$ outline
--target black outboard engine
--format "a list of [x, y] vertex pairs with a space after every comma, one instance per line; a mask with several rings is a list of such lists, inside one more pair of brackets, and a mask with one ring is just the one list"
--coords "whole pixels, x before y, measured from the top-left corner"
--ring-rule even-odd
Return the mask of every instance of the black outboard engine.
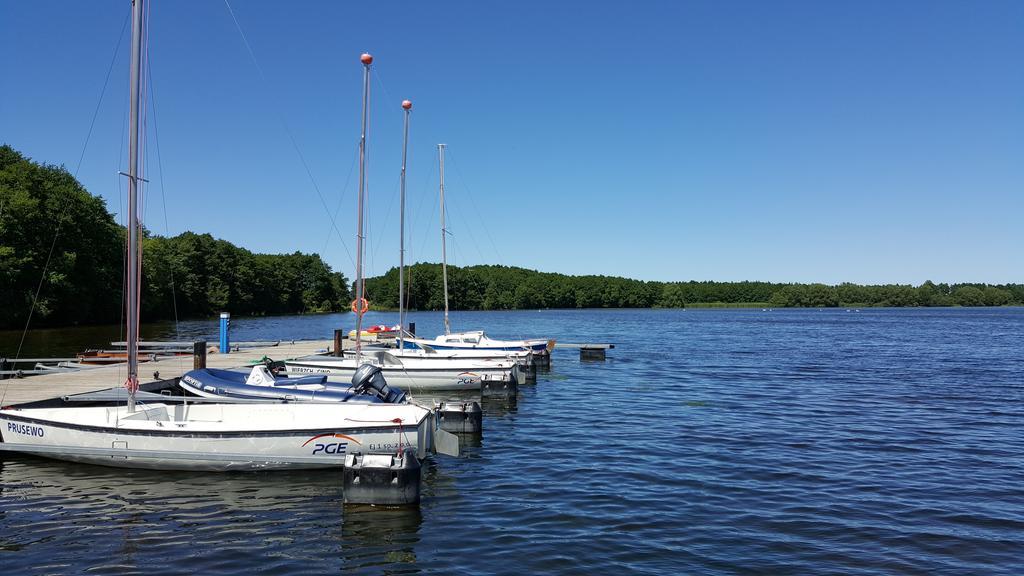
[[406, 399], [406, 393], [399, 389], [391, 389], [387, 384], [380, 367], [369, 364], [362, 364], [354, 373], [352, 379], [353, 391], [358, 394], [376, 395], [382, 402], [395, 403], [403, 403]]
[[279, 374], [284, 370], [286, 366], [284, 361], [274, 361], [266, 356], [263, 358], [263, 362], [267, 367], [270, 371], [275, 376]]

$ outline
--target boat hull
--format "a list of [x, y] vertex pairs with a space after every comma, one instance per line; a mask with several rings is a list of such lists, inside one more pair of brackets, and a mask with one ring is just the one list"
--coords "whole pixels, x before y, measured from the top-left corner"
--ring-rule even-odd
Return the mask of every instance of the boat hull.
[[525, 350], [536, 353], [546, 352], [548, 348], [547, 342], [524, 345], [494, 345], [437, 343], [431, 340], [420, 341], [418, 340], [409, 340], [418, 344], [424, 344], [436, 350], [481, 350], [507, 352], [521, 351]]
[[[509, 378], [507, 372], [492, 373], [444, 370], [423, 370], [409, 371], [399, 368], [381, 367], [388, 385], [406, 390], [469, 391], [480, 391], [483, 380], [503, 381]], [[286, 369], [289, 374], [299, 375], [322, 374], [334, 379], [350, 380], [356, 368], [325, 360], [312, 360], [306, 361], [299, 359], [294, 361], [286, 361]]]
[[[394, 356], [403, 360], [408, 358], [420, 360], [487, 360], [507, 362], [527, 362], [530, 358], [532, 351], [521, 348], [513, 350], [463, 349], [448, 349], [443, 351], [421, 348], [380, 348], [379, 350], [385, 351]], [[350, 350], [345, 350], [345, 357], [354, 357], [354, 352]]]
[[[207, 404], [203, 405], [149, 405], [129, 415], [124, 407], [106, 407], [0, 410], [0, 439], [4, 444], [17, 445], [19, 451], [55, 459], [115, 467], [166, 470], [219, 471], [336, 468], [343, 466], [345, 453], [392, 452], [409, 446], [424, 456], [432, 437], [430, 412], [420, 407], [404, 406], [386, 413], [355, 412], [346, 417], [338, 413], [337, 405], [314, 405], [265, 404], [253, 405]], [[245, 429], [228, 422], [248, 419]], [[81, 422], [70, 421], [72, 411], [78, 411]], [[387, 421], [390, 416], [404, 421], [398, 424]], [[104, 418], [115, 420], [106, 424], [95, 422]], [[260, 425], [260, 418], [273, 425]], [[375, 419], [363, 421], [358, 415]], [[215, 421], [218, 412], [223, 418]]]
[[439, 351], [458, 350], [479, 350], [505, 352], [520, 352], [525, 351], [540, 354], [549, 353], [554, 347], [554, 340], [537, 339], [519, 340], [496, 340], [488, 337], [481, 331], [440, 335], [432, 340], [416, 338], [410, 338], [405, 341], [420, 347]]

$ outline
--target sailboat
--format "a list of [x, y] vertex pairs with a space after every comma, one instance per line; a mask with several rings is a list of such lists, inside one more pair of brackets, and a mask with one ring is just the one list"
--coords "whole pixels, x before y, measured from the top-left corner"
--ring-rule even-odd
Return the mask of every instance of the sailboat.
[[444, 174], [445, 144], [438, 144], [438, 151], [440, 179], [440, 212], [442, 259], [442, 272], [444, 295], [444, 334], [439, 335], [432, 340], [412, 338], [403, 341], [402, 348], [406, 341], [428, 352], [441, 351], [473, 351], [478, 353], [482, 351], [490, 352], [547, 354], [553, 349], [555, 341], [545, 339], [519, 340], [498, 340], [489, 338], [482, 330], [452, 333], [450, 328], [446, 251], [446, 239], [448, 234], [445, 217], [445, 181]]
[[[145, 0], [133, 0], [130, 90], [130, 122], [128, 179], [127, 304], [127, 401], [113, 406], [34, 408], [0, 407], [0, 448], [65, 460], [119, 467], [176, 470], [235, 470], [342, 467], [347, 452], [392, 451], [413, 447], [422, 458], [438, 431], [429, 410], [413, 404], [373, 403], [289, 403], [258, 401], [237, 402], [185, 400], [175, 404], [158, 396], [150, 403], [151, 393], [139, 396], [138, 357], [140, 275], [138, 206], [140, 175], [140, 109], [144, 101], [142, 94]], [[363, 55], [364, 84], [368, 84], [371, 56]]]
[[[366, 348], [362, 346], [362, 307], [355, 304], [363, 302], [363, 279], [361, 265], [361, 248], [357, 247], [356, 300], [353, 305], [357, 320], [355, 349], [340, 357], [309, 356], [285, 361], [287, 373], [297, 375], [321, 374], [333, 377], [352, 378], [362, 362], [369, 362], [381, 369], [390, 385], [411, 390], [479, 391], [484, 384], [510, 382], [517, 379], [518, 368], [516, 359], [488, 357], [478, 358], [450, 358], [439, 360], [422, 357], [416, 354], [404, 354], [403, 345], [396, 349]], [[405, 185], [409, 124], [412, 102], [406, 99], [401, 104], [405, 114], [400, 194], [401, 215], [400, 262], [400, 325], [404, 325], [404, 305], [401, 297], [404, 281], [404, 225]], [[362, 240], [362, 213], [363, 183], [360, 179], [358, 242]], [[399, 341], [404, 342], [404, 330], [399, 330]]]
[[[408, 137], [409, 115], [412, 105], [411, 101], [405, 100], [401, 105], [406, 110], [404, 129], [403, 152], [400, 185], [400, 206], [399, 319], [397, 335], [397, 348], [377, 348], [376, 350], [386, 352], [388, 359], [395, 358], [406, 364], [418, 363], [424, 367], [446, 367], [470, 371], [486, 370], [489, 364], [497, 362], [514, 370], [518, 367], [526, 368], [532, 361], [532, 351], [527, 348], [501, 349], [448, 349], [441, 352], [422, 342], [420, 346], [406, 346], [405, 316], [404, 261], [405, 249], [404, 245], [406, 188], [405, 183]], [[443, 148], [440, 157], [442, 208], [442, 243], [445, 241], [444, 216], [444, 178], [443, 145], [439, 145]], [[446, 310], [445, 323], [447, 328], [449, 324], [447, 318], [447, 279], [445, 262], [445, 298]], [[443, 243], [442, 254], [446, 251]]]

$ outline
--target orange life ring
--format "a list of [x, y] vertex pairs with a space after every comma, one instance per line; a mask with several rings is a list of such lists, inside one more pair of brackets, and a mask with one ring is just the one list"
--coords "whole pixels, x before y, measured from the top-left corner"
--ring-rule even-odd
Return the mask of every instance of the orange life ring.
[[353, 300], [351, 303], [351, 309], [354, 313], [361, 314], [365, 314], [368, 310], [368, 302], [366, 298], [360, 298], [362, 299]]

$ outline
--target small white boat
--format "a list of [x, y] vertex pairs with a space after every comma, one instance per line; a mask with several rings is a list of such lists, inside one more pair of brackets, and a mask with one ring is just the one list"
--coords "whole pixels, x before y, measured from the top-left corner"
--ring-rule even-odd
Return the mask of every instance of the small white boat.
[[[422, 344], [418, 347], [395, 348], [387, 347], [374, 348], [368, 347], [363, 349], [365, 353], [371, 351], [386, 351], [398, 358], [414, 358], [426, 360], [496, 360], [521, 364], [530, 363], [532, 352], [526, 349], [510, 350], [495, 350], [466, 348], [458, 349], [437, 350], [426, 344]], [[348, 356], [354, 356], [354, 351], [345, 349], [344, 354]]]
[[346, 452], [394, 452], [411, 446], [422, 457], [432, 444], [434, 421], [428, 409], [412, 404], [335, 404], [293, 403], [139, 404], [132, 410], [125, 406], [38, 408], [19, 409], [11, 406], [0, 409], [0, 434], [3, 444], [22, 452], [65, 460], [117, 467], [171, 470], [229, 471], [234, 470], [327, 468], [343, 466]]
[[400, 358], [385, 350], [370, 350], [361, 352], [358, 358], [354, 356], [335, 357], [314, 355], [284, 361], [287, 373], [291, 375], [305, 376], [312, 374], [323, 374], [329, 377], [350, 380], [360, 366], [368, 363], [381, 369], [388, 385], [406, 390], [480, 391], [483, 382], [509, 382], [513, 380], [514, 363], [507, 361], [463, 359], [441, 360], [428, 360], [420, 358]]
[[556, 341], [543, 339], [515, 340], [498, 340], [490, 338], [482, 330], [454, 333], [442, 334], [431, 340], [415, 338], [406, 338], [405, 342], [412, 343], [423, 348], [427, 348], [437, 351], [460, 350], [474, 350], [516, 352], [549, 353], [553, 348]]

